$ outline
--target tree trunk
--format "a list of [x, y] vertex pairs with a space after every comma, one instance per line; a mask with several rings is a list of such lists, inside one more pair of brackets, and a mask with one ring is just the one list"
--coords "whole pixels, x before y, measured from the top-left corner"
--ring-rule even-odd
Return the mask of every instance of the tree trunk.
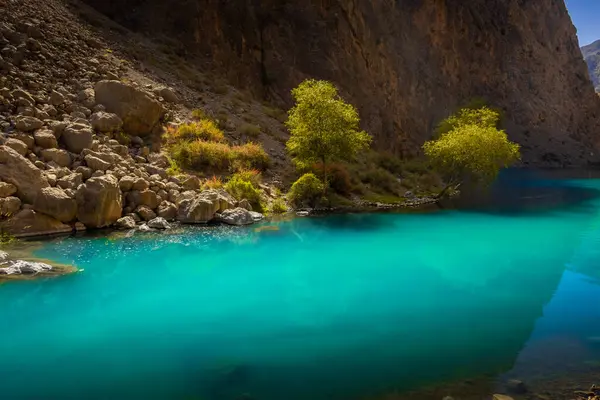
[[459, 186], [460, 188], [460, 183], [456, 184], [451, 182], [447, 184], [440, 193], [436, 196], [436, 200], [440, 200], [441, 199], [445, 196], [448, 191], [448, 190], [452, 188], [456, 190]]

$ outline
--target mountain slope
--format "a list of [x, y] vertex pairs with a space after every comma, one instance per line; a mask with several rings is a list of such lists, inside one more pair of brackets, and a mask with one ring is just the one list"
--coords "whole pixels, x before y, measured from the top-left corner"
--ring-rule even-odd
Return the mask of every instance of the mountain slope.
[[563, 0], [543, 0], [535, 2], [489, 0], [425, 2], [412, 0], [389, 2], [318, 0], [298, 2], [286, 0], [239, 1], [161, 0], [134, 1], [84, 0], [89, 4], [129, 28], [171, 45], [184, 55], [203, 57], [205, 64], [218, 70], [233, 83], [287, 106], [291, 100], [288, 91], [306, 77], [324, 78], [335, 82], [348, 100], [358, 105], [365, 126], [376, 138], [376, 146], [401, 154], [417, 152], [438, 122], [464, 104], [480, 97], [504, 109], [509, 136], [522, 144], [525, 161], [533, 163], [584, 164], [595, 151], [600, 130], [600, 102], [590, 86], [573, 27]]
[[591, 79], [596, 91], [600, 92], [600, 40], [599, 40], [589, 45], [585, 46], [581, 48], [585, 60], [587, 64]]

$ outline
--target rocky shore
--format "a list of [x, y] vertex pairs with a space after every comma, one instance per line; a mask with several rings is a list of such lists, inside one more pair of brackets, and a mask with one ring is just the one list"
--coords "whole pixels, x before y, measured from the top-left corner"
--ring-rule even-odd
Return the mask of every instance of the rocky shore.
[[53, 26], [36, 21], [21, 21], [0, 23], [0, 71], [0, 131], [0, 231], [15, 237], [24, 237], [65, 233], [106, 227], [131, 228], [137, 225], [149, 227], [167, 226], [172, 220], [187, 223], [205, 223], [216, 220], [235, 225], [249, 224], [263, 217], [247, 209], [247, 202], [238, 201], [223, 190], [202, 190], [200, 178], [192, 175], [170, 176], [167, 172], [170, 160], [160, 150], [162, 133], [178, 100], [177, 94], [170, 87], [149, 84], [144, 87], [119, 80], [123, 71], [121, 66], [87, 55], [98, 52], [100, 45], [92, 36], [46, 35], [44, 30]]

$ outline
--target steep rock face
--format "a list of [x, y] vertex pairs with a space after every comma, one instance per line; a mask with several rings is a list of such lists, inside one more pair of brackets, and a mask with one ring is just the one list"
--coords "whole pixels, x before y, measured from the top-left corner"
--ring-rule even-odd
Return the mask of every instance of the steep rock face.
[[578, 47], [575, 31], [562, 0], [438, 0], [387, 0], [374, 2], [363, 0], [309, 0], [300, 2], [288, 0], [221, 1], [217, 0], [134, 0], [125, 2], [110, 0], [84, 0], [89, 4], [131, 29], [176, 38], [186, 52], [206, 57], [235, 83], [290, 105], [289, 91], [305, 77], [331, 79], [341, 88], [344, 97], [358, 105], [365, 128], [375, 135], [377, 147], [400, 153], [415, 153], [440, 120], [473, 99], [482, 98], [506, 111], [505, 124], [511, 138], [522, 144], [526, 161], [580, 164], [594, 158], [600, 134], [600, 101], [594, 92]]
[[595, 87], [596, 91], [600, 92], [600, 39], [591, 44], [583, 47], [581, 49], [583, 55], [587, 65], [591, 80]]

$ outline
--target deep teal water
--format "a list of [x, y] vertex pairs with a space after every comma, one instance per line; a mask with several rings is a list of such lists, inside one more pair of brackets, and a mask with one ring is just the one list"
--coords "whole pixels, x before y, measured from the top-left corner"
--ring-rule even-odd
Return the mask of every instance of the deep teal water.
[[[496, 187], [492, 198], [435, 213], [362, 214], [296, 219], [275, 224], [280, 230], [258, 232], [252, 228], [196, 227], [173, 234], [67, 238], [46, 242], [37, 254], [48, 259], [77, 265], [85, 270], [73, 276], [0, 285], [0, 399], [127, 399], [286, 400], [361, 399], [392, 391], [412, 390], [438, 382], [484, 375], [498, 377], [564, 373], [600, 359], [600, 179], [564, 180], [509, 173]], [[580, 350], [566, 366], [565, 348]]]

